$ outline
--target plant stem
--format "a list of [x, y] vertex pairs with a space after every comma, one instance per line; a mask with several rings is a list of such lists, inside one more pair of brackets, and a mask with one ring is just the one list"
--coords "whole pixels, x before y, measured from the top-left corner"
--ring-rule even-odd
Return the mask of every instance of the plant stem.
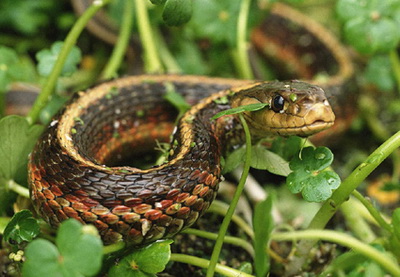
[[400, 94], [400, 59], [397, 53], [397, 51], [398, 50], [394, 49], [390, 52], [390, 58], [392, 66], [392, 71], [393, 69], [394, 74], [397, 84], [397, 89], [399, 92]]
[[163, 71], [162, 65], [159, 56], [154, 39], [153, 31], [150, 24], [149, 17], [147, 12], [146, 3], [147, 0], [135, 0], [136, 5], [137, 23], [138, 24], [139, 34], [142, 42], [144, 53], [144, 59], [145, 71], [148, 73], [162, 73]]
[[251, 66], [249, 61], [248, 52], [247, 29], [247, 24], [251, 0], [242, 0], [239, 13], [237, 25], [236, 51], [236, 59], [234, 59], [240, 77], [246, 79], [252, 79], [254, 78], [252, 73]]
[[125, 248], [126, 246], [126, 245], [123, 241], [119, 242], [109, 245], [103, 247], [103, 255], [105, 255], [119, 251]]
[[[307, 229], [323, 229], [331, 218], [339, 208], [341, 204], [349, 198], [351, 194], [365, 178], [395, 150], [400, 146], [400, 131], [399, 131], [387, 140], [379, 147], [362, 163], [344, 180], [340, 186], [332, 195], [321, 207], [310, 223]], [[304, 264], [310, 251], [316, 242], [316, 240], [301, 240], [297, 245], [298, 252], [289, 265], [292, 271], [289, 271], [288, 274], [294, 274], [299, 271]]]
[[[229, 236], [225, 236], [224, 238], [224, 242], [227, 243], [240, 247], [246, 250], [250, 255], [254, 257], [254, 250], [251, 244], [243, 239], [237, 237]], [[196, 229], [190, 228], [186, 229], [182, 233], [190, 234], [205, 238], [212, 240], [216, 240], [218, 236], [218, 235], [214, 233]]]
[[231, 219], [238, 202], [241, 194], [243, 190], [246, 179], [249, 172], [251, 159], [251, 141], [250, 132], [247, 124], [243, 116], [239, 114], [239, 117], [244, 129], [246, 141], [246, 154], [245, 159], [242, 176], [241, 177], [232, 201], [220, 227], [217, 240], [216, 240], [206, 275], [208, 277], [214, 276], [215, 269], [223, 243], [223, 240], [229, 225]]
[[346, 202], [341, 205], [341, 211], [346, 221], [346, 225], [357, 238], [364, 242], [369, 243], [373, 242], [376, 238], [375, 234], [371, 229], [368, 223], [366, 222], [364, 217], [360, 216], [360, 214], [353, 205], [354, 201], [357, 201], [353, 198], [351, 198]]
[[369, 201], [361, 194], [356, 190], [355, 189], [352, 193], [353, 196], [362, 203], [372, 216], [378, 223], [381, 227], [391, 233], [393, 233], [393, 230], [390, 224], [389, 225], [381, 215], [379, 211], [375, 208], [371, 202]]
[[29, 199], [30, 197], [29, 190], [27, 188], [20, 185], [13, 180], [9, 180], [8, 183], [8, 189], [9, 189], [17, 193], [17, 194]]
[[109, 60], [102, 73], [101, 78], [106, 80], [116, 76], [118, 68], [119, 68], [125, 54], [129, 42], [133, 21], [134, 0], [126, 0], [124, 4], [124, 9], [120, 33], [118, 39], [114, 48], [110, 59]]
[[394, 276], [400, 276], [400, 268], [394, 259], [385, 253], [378, 250], [373, 247], [354, 238], [346, 234], [339, 232], [328, 230], [307, 230], [305, 231], [301, 231], [282, 233], [271, 233], [271, 239], [273, 240], [284, 241], [288, 240], [301, 239], [313, 240], [318, 239], [324, 240], [336, 243], [349, 248], [367, 257], [376, 262]]
[[112, 0], [96, 0], [82, 15], [77, 21], [72, 28], [66, 38], [62, 48], [53, 69], [48, 77], [42, 90], [35, 102], [27, 117], [28, 122], [32, 124], [36, 122], [39, 116], [42, 109], [47, 103], [51, 97], [54, 92], [55, 85], [70, 51], [75, 44], [79, 36], [86, 25], [96, 12], [110, 2]]
[[166, 69], [167, 74], [168, 73], [179, 74], [183, 73], [181, 68], [169, 50], [163, 38], [158, 29], [154, 29], [154, 38], [160, 54], [160, 58]]
[[[180, 262], [189, 264], [197, 266], [202, 268], [206, 268], [208, 267], [210, 263], [208, 260], [196, 257], [183, 254], [180, 254], [172, 253], [170, 259], [170, 261]], [[237, 270], [220, 264], [216, 264], [215, 269], [216, 272], [222, 274], [226, 276], [233, 277], [241, 276], [246, 277], [254, 277], [254, 276]]]

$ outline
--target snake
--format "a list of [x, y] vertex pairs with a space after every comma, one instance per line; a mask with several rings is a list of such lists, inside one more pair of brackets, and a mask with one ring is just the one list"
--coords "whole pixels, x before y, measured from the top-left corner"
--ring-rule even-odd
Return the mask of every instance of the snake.
[[[332, 60], [339, 64], [339, 70], [333, 79], [334, 83], [325, 84], [324, 90], [316, 81], [306, 82], [295, 80], [281, 82], [275, 81], [269, 82], [187, 75], [144, 75], [128, 76], [107, 81], [86, 90], [75, 93], [71, 99], [52, 120], [32, 151], [28, 164], [28, 181], [33, 205], [38, 215], [56, 229], [67, 218], [74, 218], [84, 224], [93, 224], [98, 230], [105, 245], [123, 241], [130, 245], [143, 245], [160, 239], [171, 238], [184, 229], [194, 224], [206, 211], [216, 196], [222, 177], [221, 157], [244, 142], [242, 125], [237, 115], [225, 115], [217, 119], [212, 117], [219, 112], [252, 104], [263, 103], [265, 107], [257, 111], [246, 111], [242, 114], [248, 125], [254, 140], [271, 136], [284, 136], [297, 135], [306, 137], [329, 128], [334, 124], [337, 106], [336, 88], [350, 78], [351, 70], [344, 56], [334, 54]], [[165, 162], [143, 169], [132, 162], [143, 161], [146, 154], [162, 143], [169, 143], [169, 148], [164, 150]], [[177, 120], [178, 112], [165, 97], [172, 91], [180, 95], [192, 107]], [[334, 47], [336, 52], [343, 53], [343, 49]]]

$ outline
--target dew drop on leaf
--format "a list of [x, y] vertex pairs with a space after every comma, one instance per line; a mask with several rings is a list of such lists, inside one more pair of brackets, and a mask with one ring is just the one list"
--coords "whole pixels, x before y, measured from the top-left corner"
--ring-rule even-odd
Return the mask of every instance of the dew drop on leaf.
[[322, 153], [319, 153], [315, 154], [315, 159], [320, 160], [324, 159], [326, 156], [326, 154]]

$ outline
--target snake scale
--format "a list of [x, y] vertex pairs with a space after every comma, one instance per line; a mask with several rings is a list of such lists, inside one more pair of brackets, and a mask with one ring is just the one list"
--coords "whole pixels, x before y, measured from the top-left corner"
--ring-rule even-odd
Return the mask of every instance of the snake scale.
[[[55, 228], [66, 218], [74, 218], [83, 223], [89, 223], [96, 226], [105, 244], [110, 244], [123, 240], [131, 245], [141, 245], [163, 238], [171, 237], [194, 223], [207, 209], [216, 195], [221, 177], [221, 156], [231, 147], [242, 142], [241, 127], [236, 116], [230, 115], [212, 121], [211, 117], [220, 111], [243, 105], [257, 103], [268, 103], [267, 107], [259, 111], [243, 113], [255, 138], [274, 135], [293, 135], [308, 136], [332, 126], [335, 116], [322, 89], [317, 86], [298, 81], [276, 82], [260, 82], [199, 76], [157, 75], [140, 75], [115, 79], [77, 93], [52, 121], [32, 152], [28, 166], [31, 195], [36, 211]], [[160, 165], [145, 169], [124, 165], [125, 161], [133, 158], [142, 159], [142, 155], [155, 149], [156, 142], [171, 142], [167, 161]], [[175, 128], [177, 112], [163, 97], [171, 89], [180, 94], [193, 107], [182, 116]], [[338, 73], [332, 78], [336, 83], [325, 87], [338, 87], [337, 80], [348, 79], [350, 74], [343, 56], [333, 55], [332, 61], [339, 65]], [[330, 97], [337, 92], [329, 92]]]

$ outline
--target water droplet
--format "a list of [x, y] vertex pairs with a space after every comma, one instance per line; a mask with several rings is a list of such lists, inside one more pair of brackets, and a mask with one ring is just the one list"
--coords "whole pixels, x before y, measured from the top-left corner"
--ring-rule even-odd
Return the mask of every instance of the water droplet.
[[314, 158], [315, 156], [315, 159], [320, 160], [324, 159], [326, 156], [324, 153], [319, 153], [315, 154]]
[[327, 182], [331, 185], [332, 185], [337, 181], [333, 178], [329, 178]]

